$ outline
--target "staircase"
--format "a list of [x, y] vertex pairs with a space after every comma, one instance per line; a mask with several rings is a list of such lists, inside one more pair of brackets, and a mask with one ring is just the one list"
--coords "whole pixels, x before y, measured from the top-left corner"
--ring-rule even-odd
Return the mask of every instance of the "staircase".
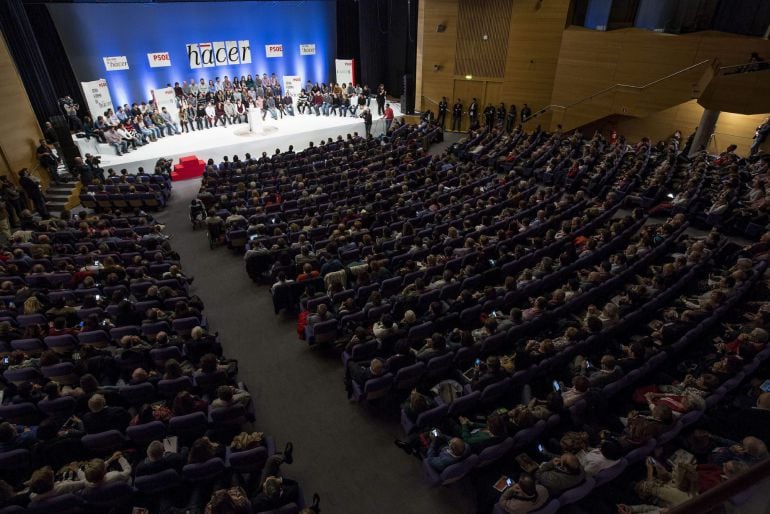
[[45, 193], [47, 202], [46, 203], [49, 213], [53, 217], [58, 217], [63, 210], [74, 207], [70, 204], [73, 193], [77, 193], [79, 189], [79, 181], [69, 174], [67, 166], [63, 162], [59, 164], [57, 171], [60, 177], [60, 185], [51, 182]]

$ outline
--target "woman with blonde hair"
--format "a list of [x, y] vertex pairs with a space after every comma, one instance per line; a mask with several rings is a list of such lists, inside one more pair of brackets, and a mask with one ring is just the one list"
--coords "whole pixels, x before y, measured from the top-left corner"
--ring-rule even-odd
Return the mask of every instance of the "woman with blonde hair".
[[23, 310], [25, 315], [36, 314], [42, 312], [43, 306], [36, 296], [31, 296], [23, 303]]

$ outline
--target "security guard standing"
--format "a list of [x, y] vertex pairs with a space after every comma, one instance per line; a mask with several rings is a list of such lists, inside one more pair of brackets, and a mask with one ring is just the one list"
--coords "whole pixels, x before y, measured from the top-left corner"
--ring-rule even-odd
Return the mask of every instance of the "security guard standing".
[[461, 127], [461, 119], [463, 110], [463, 106], [460, 98], [458, 98], [456, 103], [454, 104], [453, 108], [452, 131], [459, 131]]
[[528, 105], [525, 103], [521, 111], [521, 119], [522, 123], [526, 121], [532, 116], [532, 112]]
[[508, 111], [506, 118], [506, 132], [511, 133], [516, 122], [517, 116], [517, 110], [516, 105], [512, 103]]
[[500, 102], [497, 109], [496, 120], [496, 125], [502, 128], [504, 125], [507, 111], [503, 102]]
[[490, 133], [494, 125], [495, 116], [496, 114], [496, 110], [492, 104], [493, 103], [488, 103], [483, 112], [485, 121], [486, 131]]
[[445, 119], [448, 108], [448, 103], [447, 105], [446, 97], [442, 97], [442, 98], [438, 105], [438, 111], [437, 126], [438, 124], [443, 132], [445, 126]]
[[478, 128], [479, 121], [478, 116], [479, 112], [478, 111], [477, 99], [473, 98], [468, 111], [469, 116], [470, 120], [470, 129], [472, 130]]

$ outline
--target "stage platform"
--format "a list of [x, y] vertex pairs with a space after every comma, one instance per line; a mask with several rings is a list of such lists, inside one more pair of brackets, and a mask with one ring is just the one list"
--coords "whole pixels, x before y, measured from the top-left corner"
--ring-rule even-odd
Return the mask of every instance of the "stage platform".
[[[330, 137], [334, 139], [339, 135], [345, 137], [349, 133], [358, 132], [361, 136], [365, 133], [363, 120], [357, 116], [352, 117], [301, 115], [295, 113], [295, 117], [289, 116], [274, 121], [268, 116], [262, 124], [262, 134], [249, 134], [247, 123], [212, 128], [165, 137], [117, 157], [113, 148], [100, 144], [101, 152], [92, 138], [90, 142], [83, 140], [76, 141], [82, 153], [101, 154], [101, 164], [104, 169], [113, 168], [117, 171], [124, 168], [133, 175], [140, 166], [151, 174], [156, 161], [161, 157], [171, 158], [176, 165], [181, 157], [194, 155], [205, 161], [212, 157], [218, 164], [224, 156], [238, 155], [241, 159], [247, 151], [256, 158], [263, 152], [274, 154], [276, 147], [285, 152], [290, 144], [297, 150], [304, 149], [311, 140], [315, 144]], [[384, 120], [374, 115], [372, 134], [377, 136], [383, 133], [385, 128]], [[397, 118], [401, 116], [399, 104], [391, 104]], [[372, 102], [375, 112], [377, 105]]]

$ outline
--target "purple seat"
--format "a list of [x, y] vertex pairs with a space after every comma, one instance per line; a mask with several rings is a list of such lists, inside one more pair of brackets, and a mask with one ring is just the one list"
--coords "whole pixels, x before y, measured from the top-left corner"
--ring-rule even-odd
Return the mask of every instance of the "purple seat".
[[240, 430], [243, 425], [247, 422], [246, 415], [246, 411], [245, 407], [240, 405], [221, 408], [211, 409], [209, 415], [212, 423], [215, 428], [227, 428]]
[[18, 385], [19, 384], [25, 382], [35, 381], [41, 378], [41, 375], [38, 369], [30, 367], [10, 369], [3, 372], [3, 376], [7, 381], [12, 382]]
[[491, 405], [496, 403], [509, 391], [511, 384], [511, 379], [507, 377], [504, 379], [486, 386], [481, 393], [479, 400], [480, 403], [484, 405]]
[[31, 314], [29, 315], [18, 315], [16, 319], [19, 327], [26, 327], [36, 325], [47, 325], [47, 318], [42, 314]]
[[220, 477], [225, 471], [225, 465], [222, 459], [215, 457], [203, 463], [188, 464], [183, 467], [182, 474], [185, 481], [196, 484], [209, 483], [214, 481]]
[[193, 383], [189, 376], [183, 376], [176, 379], [164, 380], [160, 380], [157, 385], [159, 393], [166, 398], [172, 399], [181, 391], [193, 391]]
[[68, 334], [62, 334], [64, 335], [52, 336], [48, 336], [44, 338], [45, 345], [50, 349], [59, 353], [64, 353], [72, 351], [78, 347], [78, 340], [75, 336]]
[[458, 481], [465, 477], [479, 462], [479, 457], [472, 454], [465, 459], [449, 466], [439, 473], [428, 464], [427, 460], [423, 460], [422, 467], [424, 477], [429, 486], [433, 487], [441, 485], [448, 485]]
[[202, 412], [196, 412], [191, 414], [180, 416], [175, 416], [170, 419], [168, 427], [171, 434], [178, 436], [182, 445], [189, 445], [196, 439], [205, 435], [208, 428], [208, 421], [206, 415]]
[[103, 330], [93, 330], [95, 331], [81, 332], [78, 335], [78, 341], [80, 345], [84, 345], [98, 347], [108, 346], [111, 340], [109, 334]]
[[390, 390], [394, 382], [394, 378], [391, 373], [387, 373], [382, 376], [367, 380], [362, 390], [358, 383], [353, 380], [353, 397], [359, 402], [368, 402], [382, 398], [386, 396]]
[[425, 365], [421, 362], [414, 363], [415, 364], [401, 368], [396, 373], [393, 386], [396, 391], [411, 391], [419, 382], [424, 371]]
[[308, 344], [316, 344], [332, 342], [337, 338], [338, 333], [337, 329], [338, 323], [336, 319], [332, 319], [311, 325], [306, 327], [306, 337]]
[[426, 366], [426, 373], [431, 379], [443, 377], [452, 367], [454, 354], [450, 353], [446, 353], [446, 354], [429, 359]]
[[433, 426], [447, 415], [448, 409], [447, 405], [441, 404], [433, 408], [419, 414], [414, 422], [411, 421], [402, 410], [401, 417], [401, 424], [406, 434], [410, 434], [415, 430], [419, 430]]
[[128, 483], [119, 481], [104, 482], [90, 488], [86, 488], [82, 494], [82, 496], [88, 504], [99, 509], [100, 511], [105, 512], [112, 508], [130, 504], [130, 501], [134, 494], [134, 489]]
[[227, 464], [230, 469], [239, 473], [260, 473], [265, 466], [268, 456], [268, 451], [266, 447], [262, 446], [242, 451], [228, 451], [227, 460]]
[[141, 327], [141, 334], [145, 336], [153, 338], [156, 334], [160, 332], [164, 332], [168, 333], [171, 331], [171, 327], [168, 322], [164, 321], [158, 321], [158, 322], [143, 324]]
[[131, 326], [117, 327], [109, 330], [110, 336], [114, 342], [119, 342], [122, 337], [129, 335], [142, 335], [141, 327], [134, 325], [129, 325]]
[[595, 487], [595, 481], [593, 477], [587, 477], [584, 482], [577, 486], [562, 492], [558, 499], [560, 505], [563, 506], [575, 503], [586, 497]]
[[140, 425], [130, 426], [126, 428], [126, 435], [128, 438], [139, 446], [145, 447], [154, 440], [162, 440], [166, 435], [166, 426], [160, 421], [154, 421]]
[[83, 320], [87, 320], [91, 315], [96, 315], [101, 320], [104, 316], [104, 311], [99, 307], [92, 307], [94, 308], [81, 309], [77, 311], [77, 315], [79, 319]]
[[107, 431], [86, 435], [81, 438], [81, 442], [86, 450], [96, 457], [103, 457], [114, 452], [122, 449], [126, 447], [127, 441], [124, 435], [117, 430], [112, 429]]
[[174, 319], [172, 322], [172, 329], [178, 336], [183, 337], [188, 337], [193, 328], [200, 325], [201, 321], [196, 317], [188, 317], [186, 318]]
[[84, 504], [83, 499], [78, 495], [70, 493], [66, 493], [39, 500], [31, 504], [26, 512], [37, 514], [58, 514], [80, 512]]
[[70, 396], [63, 396], [52, 400], [41, 400], [37, 406], [42, 412], [49, 416], [55, 416], [64, 419], [70, 416], [73, 412], [75, 408], [76, 402], [74, 398]]
[[133, 406], [137, 406], [154, 401], [156, 398], [156, 391], [154, 386], [149, 382], [145, 382], [140, 384], [124, 386], [119, 389], [120, 396], [128, 403]]
[[25, 339], [17, 339], [11, 341], [11, 348], [14, 350], [19, 350], [25, 352], [30, 352], [41, 351], [47, 349], [46, 345], [39, 339], [35, 338], [27, 338]]
[[621, 474], [628, 467], [628, 462], [624, 459], [620, 459], [617, 463], [610, 467], [602, 470], [594, 476], [595, 484], [596, 488], [613, 480]]
[[517, 449], [523, 448], [531, 444], [538, 439], [545, 429], [546, 425], [546, 420], [539, 420], [534, 426], [526, 429], [520, 430], [513, 436], [514, 444], [513, 446]]
[[657, 445], [657, 441], [654, 439], [650, 439], [643, 445], [633, 450], [626, 454], [625, 459], [629, 465], [633, 464], [642, 460], [648, 456], [654, 450]]
[[181, 477], [174, 469], [168, 469], [161, 472], [149, 475], [139, 476], [134, 479], [134, 486], [140, 493], [151, 495], [166, 492], [173, 489], [181, 484]]
[[30, 452], [26, 449], [16, 449], [9, 451], [0, 453], [0, 473], [11, 472], [15, 474], [21, 474], [19, 470], [26, 470], [30, 464]]
[[447, 415], [453, 418], [462, 415], [467, 415], [472, 412], [477, 408], [481, 393], [480, 391], [474, 391], [472, 392], [456, 398], [449, 405]]
[[155, 366], [159, 369], [163, 368], [166, 362], [171, 359], [174, 359], [178, 361], [182, 361], [183, 357], [181, 352], [177, 346], [168, 346], [161, 348], [155, 348], [149, 351], [150, 358]]
[[198, 373], [194, 374], [193, 378], [195, 385], [202, 394], [207, 395], [205, 394], [212, 395], [216, 390], [216, 388], [222, 385], [226, 385], [228, 381], [227, 373], [222, 370], [218, 370], [213, 373]]
[[463, 327], [468, 329], [473, 328], [480, 326], [481, 322], [480, 317], [482, 313], [483, 309], [481, 305], [477, 305], [464, 309], [460, 314], [460, 321]]
[[421, 341], [429, 337], [433, 334], [433, 323], [429, 321], [429, 322], [422, 323], [411, 327], [408, 333], [408, 339], [411, 341]]
[[13, 424], [26, 425], [35, 425], [40, 417], [40, 413], [35, 404], [27, 402], [28, 403], [23, 403], [0, 405], [0, 418]]
[[486, 447], [478, 454], [479, 460], [475, 467], [480, 468], [495, 463], [507, 453], [510, 451], [513, 446], [514, 442], [513, 438], [509, 437], [500, 443], [495, 445]]

